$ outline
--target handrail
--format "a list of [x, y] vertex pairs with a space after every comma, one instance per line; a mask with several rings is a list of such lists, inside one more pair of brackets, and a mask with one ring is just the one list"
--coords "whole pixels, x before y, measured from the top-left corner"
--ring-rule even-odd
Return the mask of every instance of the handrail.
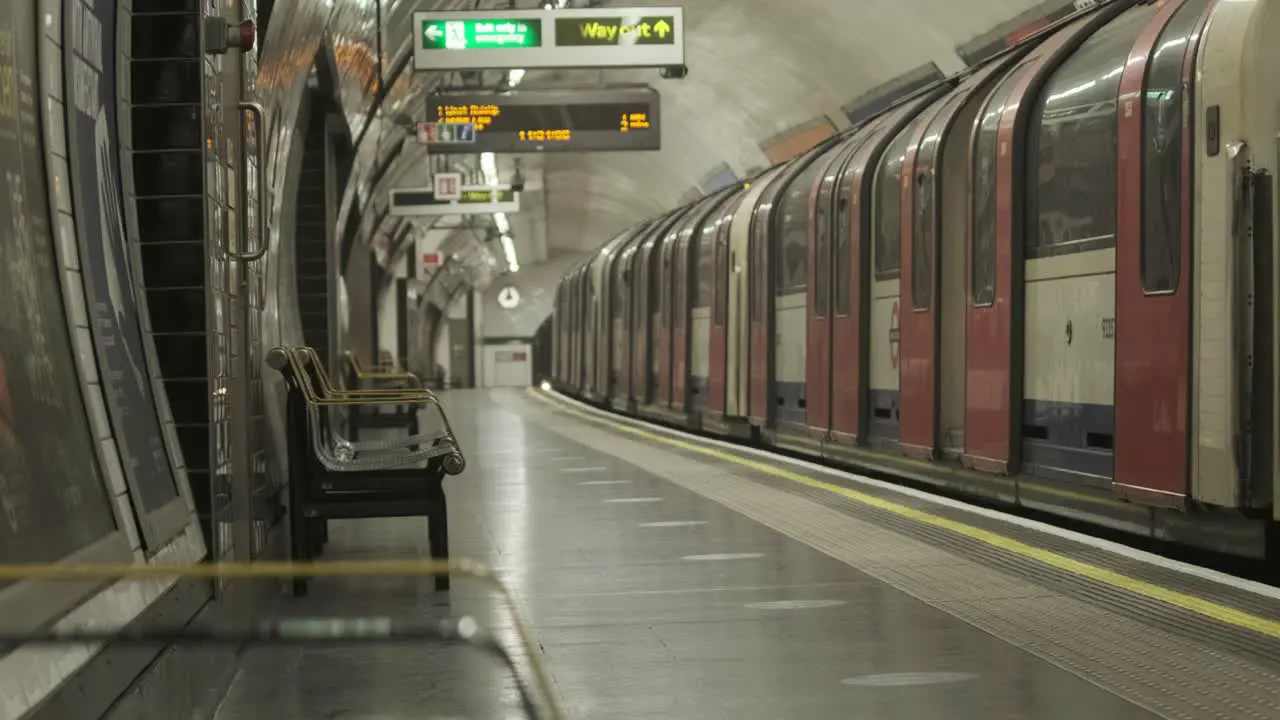
[[459, 559], [447, 562], [412, 559], [395, 559], [372, 561], [282, 562], [271, 561], [203, 563], [187, 566], [159, 565], [11, 564], [0, 564], [0, 581], [144, 581], [166, 580], [174, 578], [195, 579], [326, 577], [380, 577], [400, 575], [412, 577], [438, 576], [454, 573], [476, 580], [490, 588], [499, 598], [510, 614], [517, 644], [533, 672], [534, 681], [551, 717], [560, 720], [565, 717], [559, 697], [529, 624], [511, 588], [499, 578], [493, 568], [473, 560]]
[[[262, 104], [255, 102], [239, 102], [239, 109], [254, 119], [257, 131], [256, 154], [256, 172], [258, 203], [256, 219], [259, 233], [257, 249], [245, 252], [229, 251], [230, 258], [242, 262], [254, 262], [265, 256], [269, 249], [269, 240], [267, 219], [270, 211], [268, 204], [268, 185], [266, 164], [264, 158], [267, 142], [266, 112]], [[246, 207], [241, 211], [247, 213], [248, 208]], [[245, 197], [249, 195], [246, 190]]]
[[[380, 467], [411, 464], [444, 455], [443, 466], [447, 473], [457, 475], [465, 468], [466, 461], [443, 406], [432, 392], [426, 389], [329, 393], [330, 385], [318, 356], [312, 348], [305, 346], [276, 346], [266, 356], [269, 366], [281, 373], [290, 372], [306, 406], [310, 419], [311, 436], [318, 459], [328, 467], [337, 470], [352, 470], [359, 466]], [[367, 407], [384, 405], [409, 405], [424, 408], [433, 406], [443, 429], [434, 435], [413, 430], [407, 438], [354, 443], [338, 434], [322, 413], [325, 409]], [[397, 451], [394, 456], [376, 454]], [[359, 457], [361, 453], [370, 453], [375, 456]]]
[[369, 370], [364, 369], [363, 364], [358, 355], [350, 351], [345, 351], [342, 356], [343, 360], [349, 364], [355, 373], [358, 379], [367, 380], [385, 380], [400, 379], [420, 384], [420, 378], [411, 371], [401, 368], [395, 360], [391, 361], [390, 365], [382, 363], [375, 365]]

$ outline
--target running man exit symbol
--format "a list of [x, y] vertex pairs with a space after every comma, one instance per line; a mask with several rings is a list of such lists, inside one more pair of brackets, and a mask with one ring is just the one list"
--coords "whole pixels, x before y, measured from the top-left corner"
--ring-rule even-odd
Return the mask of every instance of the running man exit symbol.
[[[467, 47], [466, 26], [464, 22], [455, 21], [445, 22], [445, 47], [451, 49], [463, 49]], [[429, 32], [435, 28], [428, 28]]]

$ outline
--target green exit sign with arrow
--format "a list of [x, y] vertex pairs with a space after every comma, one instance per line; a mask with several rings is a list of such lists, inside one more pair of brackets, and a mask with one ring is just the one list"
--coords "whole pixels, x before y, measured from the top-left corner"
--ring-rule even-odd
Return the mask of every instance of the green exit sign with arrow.
[[641, 8], [597, 8], [577, 10], [516, 10], [461, 12], [417, 12], [413, 14], [416, 41], [414, 51], [415, 70], [420, 72], [525, 68], [607, 68], [680, 67], [684, 65], [684, 24], [682, 7], [645, 7]]
[[422, 48], [429, 50], [457, 50], [495, 48], [524, 48], [541, 46], [541, 22], [506, 19], [478, 20], [463, 19], [426, 22], [422, 24]]

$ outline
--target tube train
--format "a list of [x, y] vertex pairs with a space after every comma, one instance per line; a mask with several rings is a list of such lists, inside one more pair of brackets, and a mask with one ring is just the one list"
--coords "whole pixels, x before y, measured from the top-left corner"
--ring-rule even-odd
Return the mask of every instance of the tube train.
[[561, 278], [553, 311], [553, 385], [571, 395], [632, 415], [769, 446], [1143, 535], [1247, 557], [1277, 557], [1277, 478], [1275, 184], [1280, 87], [1268, 74], [1280, 64], [1280, 1], [1166, 0], [1159, 2], [1112, 2], [1077, 12], [981, 64], [902, 100], [879, 115], [760, 175], [622, 232]]

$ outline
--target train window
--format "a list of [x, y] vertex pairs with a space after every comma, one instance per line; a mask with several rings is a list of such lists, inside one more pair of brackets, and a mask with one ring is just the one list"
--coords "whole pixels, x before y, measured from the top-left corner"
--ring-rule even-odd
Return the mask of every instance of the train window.
[[1134, 7], [1094, 33], [1050, 76], [1037, 102], [1027, 136], [1027, 227], [1025, 237], [1028, 258], [1114, 247], [1116, 228], [1116, 166], [1117, 138], [1116, 105], [1123, 68], [1133, 43], [1158, 7], [1153, 4]]
[[820, 192], [814, 213], [813, 284], [813, 316], [818, 317], [826, 317], [830, 306], [831, 272], [830, 254], [831, 244], [831, 198]]
[[[660, 313], [661, 309], [660, 301], [662, 284], [661, 259], [663, 248], [661, 242], [661, 234], [646, 243], [649, 245], [647, 263], [648, 296], [645, 305], [645, 312], [649, 316], [641, 320], [647, 325], [651, 325], [653, 315]], [[655, 331], [658, 325], [653, 323], [651, 331]], [[659, 233], [660, 229], [654, 233]]]
[[673, 287], [672, 310], [672, 327], [679, 329], [684, 328], [684, 319], [688, 311], [687, 303], [688, 297], [688, 276], [687, 267], [691, 228], [686, 225], [683, 229], [673, 249], [673, 268], [672, 277]]
[[851, 313], [853, 258], [852, 229], [853, 225], [853, 212], [852, 196], [854, 189], [855, 167], [851, 162], [843, 171], [836, 190], [835, 214], [836, 216], [835, 249], [835, 274], [836, 284], [835, 315], [843, 317]]
[[881, 281], [899, 278], [901, 263], [901, 225], [902, 169], [905, 158], [907, 146], [915, 125], [914, 121], [902, 129], [886, 149], [879, 164], [874, 183], [875, 210], [874, 217], [874, 257], [875, 279]]
[[934, 117], [919, 145], [916, 158], [916, 175], [913, 181], [912, 265], [911, 293], [913, 309], [924, 310], [931, 306], [934, 287], [934, 258], [940, 209], [936, 203], [938, 153], [943, 135], [957, 106], [966, 96], [956, 94], [945, 103]]
[[611, 286], [613, 291], [612, 296], [611, 316], [620, 321], [623, 317], [623, 310], [626, 294], [626, 288], [628, 280], [626, 268], [628, 264], [629, 253], [623, 249], [613, 263]]
[[814, 268], [814, 316], [825, 317], [829, 314], [831, 303], [832, 269], [831, 265], [833, 192], [831, 186], [835, 175], [840, 172], [840, 159], [846, 146], [842, 143], [818, 159], [818, 171], [813, 178], [820, 188], [814, 212], [814, 256], [817, 264]]
[[714, 255], [715, 231], [715, 220], [718, 214], [713, 212], [699, 228], [697, 239], [697, 271], [695, 280], [697, 291], [693, 307], [704, 308], [712, 306], [715, 279], [714, 275], [715, 259]]
[[806, 288], [808, 283], [810, 201], [815, 180], [835, 150], [833, 149], [810, 161], [808, 166], [793, 178], [778, 200], [779, 206], [775, 215], [776, 235], [779, 239], [776, 295], [782, 296]]
[[971, 247], [971, 300], [975, 306], [985, 306], [994, 303], [996, 279], [996, 223], [998, 136], [1000, 119], [1015, 84], [1028, 67], [1025, 61], [1006, 76], [992, 92], [978, 120], [978, 131], [973, 155], [972, 172], [973, 229]]
[[1192, 0], [1177, 10], [1157, 41], [1147, 71], [1143, 100], [1142, 193], [1141, 277], [1143, 290], [1148, 293], [1172, 292], [1177, 288], [1181, 267], [1183, 160], [1183, 69], [1189, 38], [1208, 0]]
[[715, 259], [714, 302], [713, 316], [715, 325], [724, 325], [727, 320], [728, 289], [730, 280], [730, 257], [729, 242], [732, 212], [737, 205], [737, 197], [728, 205], [726, 214], [721, 218], [714, 235]]
[[678, 269], [676, 262], [676, 254], [678, 250], [679, 234], [679, 225], [667, 237], [663, 243], [662, 262], [662, 282], [660, 302], [660, 328], [670, 328], [674, 307], [676, 287], [675, 285]]
[[773, 203], [762, 199], [753, 212], [750, 234], [750, 318], [754, 321], [760, 320], [765, 314], [767, 287], [768, 238], [767, 221]]

